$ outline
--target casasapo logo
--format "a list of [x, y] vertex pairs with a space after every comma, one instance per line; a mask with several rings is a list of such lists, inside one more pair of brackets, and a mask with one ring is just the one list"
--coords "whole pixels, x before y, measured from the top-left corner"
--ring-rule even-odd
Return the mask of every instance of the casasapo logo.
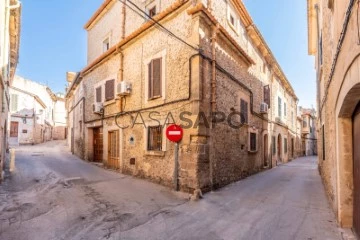
[[[147, 126], [146, 122], [152, 122], [152, 126], [156, 125], [164, 128], [169, 124], [175, 124], [180, 126], [181, 128], [186, 129], [197, 128], [201, 125], [207, 128], [215, 128], [219, 124], [225, 124], [234, 129], [240, 129], [244, 125], [245, 121], [245, 117], [242, 113], [234, 111], [229, 114], [225, 114], [224, 112], [215, 112], [208, 114], [204, 112], [200, 112], [195, 115], [189, 111], [180, 112], [176, 119], [180, 119], [176, 122], [174, 116], [171, 112], [167, 113], [164, 119], [165, 114], [157, 111], [150, 111], [152, 112], [140, 113], [142, 112], [130, 113], [126, 112], [117, 114], [115, 120], [117, 126], [122, 129], [133, 128], [138, 125], [142, 125], [145, 129]], [[154, 122], [158, 124], [153, 124]]]

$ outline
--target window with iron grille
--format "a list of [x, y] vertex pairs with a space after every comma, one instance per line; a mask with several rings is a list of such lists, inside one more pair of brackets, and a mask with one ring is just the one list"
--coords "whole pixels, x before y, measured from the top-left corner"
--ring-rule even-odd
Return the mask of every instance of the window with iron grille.
[[275, 136], [272, 136], [272, 149], [273, 155], [276, 154], [276, 140]]
[[162, 80], [162, 58], [156, 58], [158, 59], [153, 59], [148, 65], [148, 84], [149, 88], [148, 97], [150, 99], [161, 97], [161, 93], [162, 89], [161, 90]]
[[287, 153], [288, 146], [287, 142], [287, 138], [284, 138], [284, 152]]
[[148, 127], [148, 143], [147, 150], [150, 151], [162, 151], [162, 127], [160, 126], [157, 126], [153, 127]]
[[248, 102], [242, 99], [240, 101], [240, 106], [241, 122], [242, 124], [247, 123], [248, 123]]
[[257, 151], [257, 134], [255, 133], [250, 133], [250, 151], [254, 152]]
[[106, 81], [105, 86], [105, 99], [106, 101], [113, 100], [114, 98], [115, 92], [114, 94], [115, 80], [114, 79]]

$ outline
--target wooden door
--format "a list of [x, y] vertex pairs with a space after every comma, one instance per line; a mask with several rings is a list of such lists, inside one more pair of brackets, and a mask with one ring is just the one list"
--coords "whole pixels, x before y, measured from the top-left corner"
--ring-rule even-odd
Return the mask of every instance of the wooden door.
[[354, 195], [353, 204], [353, 227], [355, 232], [359, 237], [360, 235], [360, 147], [359, 149], [360, 141], [360, 105], [358, 105], [358, 106], [354, 113], [353, 120], [353, 152], [354, 156], [353, 171], [353, 180], [354, 188], [353, 197]]
[[120, 168], [119, 149], [119, 131], [111, 131], [113, 132], [109, 132], [108, 139], [108, 163], [109, 167], [116, 169], [118, 169]]
[[93, 130], [93, 142], [94, 156], [93, 161], [96, 162], [103, 162], [103, 129], [101, 128], [96, 128], [94, 129]]
[[10, 137], [18, 137], [18, 124], [20, 123], [16, 122], [11, 122], [10, 131]]

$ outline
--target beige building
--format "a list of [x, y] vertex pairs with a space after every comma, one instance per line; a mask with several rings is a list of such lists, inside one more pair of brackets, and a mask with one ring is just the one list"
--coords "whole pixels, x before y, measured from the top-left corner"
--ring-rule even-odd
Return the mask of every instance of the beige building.
[[[298, 143], [300, 134], [297, 130], [297, 98], [290, 84], [241, 1], [188, 1], [184, 0], [164, 1], [128, 1], [127, 5], [115, 0], [106, 0], [85, 26], [88, 38], [88, 62], [86, 67], [78, 73], [68, 72], [67, 77], [69, 84], [66, 96], [66, 107], [68, 111], [68, 143], [73, 153], [89, 161], [100, 162], [124, 173], [149, 179], [167, 186], [177, 185], [183, 191], [192, 192], [197, 189], [208, 191], [225, 185], [255, 173], [288, 161], [299, 155]], [[166, 139], [164, 127], [174, 122], [183, 126], [185, 135], [179, 145], [179, 165], [175, 164], [175, 145]], [[130, 7], [139, 11], [146, 10], [137, 15]]]
[[11, 86], [13, 78], [15, 74], [19, 56], [20, 25], [21, 5], [18, 0], [2, 0], [0, 3], [0, 182], [2, 178], [3, 167], [5, 159], [5, 155], [7, 147], [8, 117], [9, 104], [10, 100], [8, 87]]
[[299, 107], [299, 115], [301, 119], [301, 127], [302, 149], [302, 155], [304, 156], [308, 156], [317, 155], [317, 139], [316, 118], [316, 113], [315, 109], [311, 108], [307, 108]]
[[65, 101], [63, 95], [57, 95], [52, 92], [49, 87], [16, 75], [10, 88], [10, 126], [9, 145], [13, 145], [36, 144], [52, 140], [63, 140], [66, 136], [66, 118]]
[[356, 233], [360, 235], [360, 132], [359, 110], [360, 90], [360, 78], [359, 74], [360, 64], [360, 41], [358, 33], [359, 26], [358, 17], [358, 2], [353, 0], [347, 1], [321, 0], [308, 0], [308, 10], [309, 54], [315, 55], [317, 74], [318, 96], [318, 120], [317, 124], [319, 131], [318, 151], [319, 155], [319, 168], [330, 201], [341, 227], [352, 227]]

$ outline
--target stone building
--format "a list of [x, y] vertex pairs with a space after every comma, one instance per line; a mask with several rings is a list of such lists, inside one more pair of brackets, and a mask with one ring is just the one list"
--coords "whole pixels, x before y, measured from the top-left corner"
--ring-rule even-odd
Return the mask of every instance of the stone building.
[[58, 140], [65, 139], [66, 133], [66, 118], [65, 101], [62, 95], [56, 95], [46, 86], [30, 80], [17, 76], [16, 75], [10, 88], [10, 119], [9, 121], [10, 125], [9, 144], [12, 145], [36, 144], [52, 140]]
[[0, 181], [1, 181], [7, 146], [7, 133], [8, 119], [9, 101], [10, 101], [8, 88], [11, 84], [15, 73], [18, 61], [19, 55], [20, 28], [21, 6], [19, 0], [2, 0], [0, 3], [0, 71]]
[[358, 33], [359, 26], [358, 17], [358, 2], [353, 0], [347, 1], [321, 0], [308, 0], [308, 31], [309, 42], [308, 53], [315, 56], [315, 64], [317, 72], [318, 132], [319, 139], [318, 144], [319, 168], [331, 205], [336, 213], [339, 224], [343, 227], [352, 227], [356, 233], [360, 234], [360, 130], [359, 111], [360, 89], [360, 78], [359, 74], [360, 64], [360, 41]]
[[304, 156], [308, 156], [317, 155], [317, 139], [316, 118], [316, 113], [315, 109], [311, 108], [308, 109], [306, 108], [299, 107], [299, 113], [301, 120], [301, 128], [302, 150], [302, 155]]
[[[299, 155], [300, 151], [295, 148], [300, 135], [296, 128], [297, 108], [297, 98], [289, 82], [251, 18], [242, 1], [189, 1], [185, 0], [163, 1], [126, 1], [106, 0], [85, 26], [88, 38], [88, 65], [78, 73], [70, 72], [66, 76], [69, 84], [66, 96], [66, 107], [68, 111], [68, 143], [73, 153], [89, 161], [100, 162], [107, 166], [128, 174], [149, 179], [167, 186], [175, 184], [183, 191], [191, 192], [197, 189], [207, 191], [223, 186], [252, 174], [288, 161]], [[184, 127], [184, 136], [179, 145], [179, 167], [174, 162], [174, 144], [166, 139], [164, 127], [174, 122]]]

